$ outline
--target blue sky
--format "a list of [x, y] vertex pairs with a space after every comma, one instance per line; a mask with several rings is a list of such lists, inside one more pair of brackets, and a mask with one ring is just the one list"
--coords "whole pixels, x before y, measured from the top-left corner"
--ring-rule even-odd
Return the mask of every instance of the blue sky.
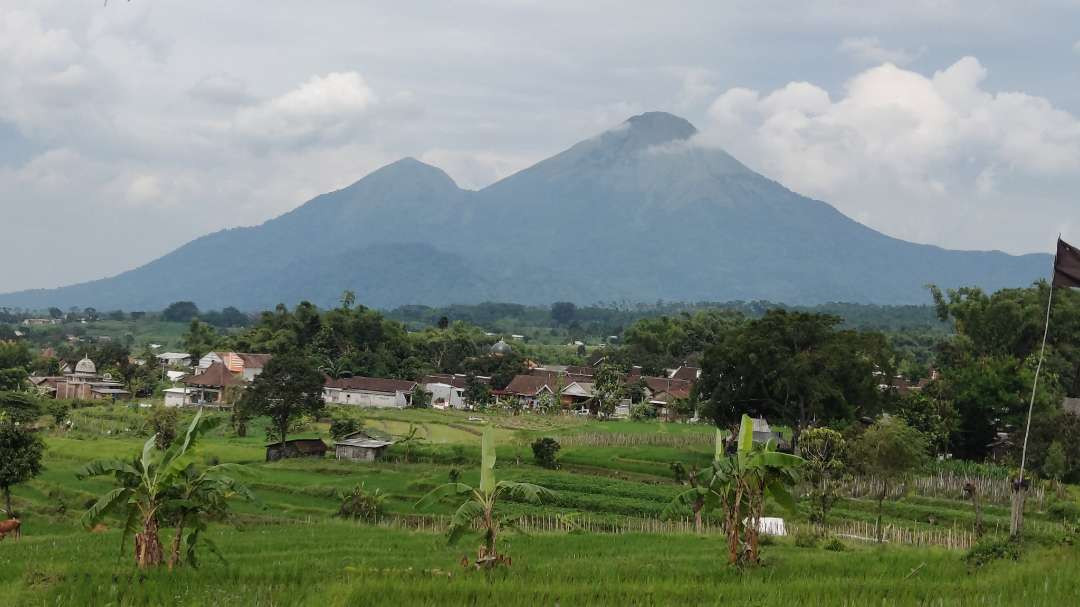
[[748, 165], [801, 193], [828, 201], [846, 214], [892, 236], [955, 248], [1049, 251], [1057, 232], [1080, 241], [1080, 34], [1077, 2], [996, 3], [992, 2], [578, 2], [506, 0], [447, 2], [205, 2], [0, 0], [0, 211], [4, 220], [0, 272], [0, 291], [53, 286], [111, 275], [140, 265], [206, 232], [264, 221], [407, 154], [441, 167], [465, 188], [484, 186], [645, 110], [667, 110], [691, 120], [701, 131], [700, 144], [722, 146]]

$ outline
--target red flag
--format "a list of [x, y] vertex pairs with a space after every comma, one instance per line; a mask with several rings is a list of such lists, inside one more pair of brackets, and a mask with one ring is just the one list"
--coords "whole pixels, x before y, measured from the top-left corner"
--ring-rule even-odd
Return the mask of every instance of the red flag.
[[1065, 242], [1060, 239], [1058, 239], [1057, 253], [1054, 266], [1054, 275], [1052, 283], [1054, 287], [1080, 287], [1080, 250]]

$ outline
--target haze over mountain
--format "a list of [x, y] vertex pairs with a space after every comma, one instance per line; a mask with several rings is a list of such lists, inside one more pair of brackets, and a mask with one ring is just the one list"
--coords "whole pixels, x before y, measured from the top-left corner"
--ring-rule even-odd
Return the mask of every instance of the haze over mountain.
[[101, 309], [159, 309], [176, 300], [193, 300], [205, 309], [231, 305], [251, 310], [304, 300], [331, 306], [345, 289], [353, 289], [364, 304], [381, 307], [411, 304], [473, 303], [490, 300], [545, 304], [553, 301], [766, 300], [796, 304], [836, 301], [875, 303], [927, 303], [926, 283], [948, 287], [975, 285], [990, 290], [1028, 284], [1046, 274], [1050, 259], [1044, 254], [1014, 256], [999, 252], [956, 251], [894, 239], [848, 218], [828, 204], [799, 195], [751, 170], [723, 150], [697, 145], [691, 123], [670, 114], [651, 111], [476, 192], [460, 189], [444, 171], [408, 157], [382, 168], [346, 188], [320, 196], [260, 226], [225, 230], [201, 237], [152, 262], [114, 277], [61, 288], [0, 295], [0, 305], [34, 308], [92, 306]]

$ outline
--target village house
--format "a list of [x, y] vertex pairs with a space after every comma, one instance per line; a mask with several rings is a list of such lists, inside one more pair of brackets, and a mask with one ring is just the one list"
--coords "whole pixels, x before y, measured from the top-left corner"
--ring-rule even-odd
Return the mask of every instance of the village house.
[[62, 320], [61, 319], [47, 318], [27, 318], [22, 321], [23, 326], [41, 326], [61, 324]]
[[288, 440], [283, 444], [279, 442], [266, 445], [266, 461], [271, 462], [286, 458], [302, 457], [323, 458], [328, 450], [327, 445], [320, 439], [296, 439]]
[[179, 407], [197, 404], [197, 400], [201, 392], [196, 388], [188, 387], [174, 387], [163, 390], [164, 400], [164, 406], [169, 407]]
[[156, 355], [159, 364], [171, 366], [189, 367], [191, 364], [191, 355], [186, 353], [176, 352], [166, 352]]
[[243, 385], [244, 381], [240, 374], [231, 372], [221, 362], [216, 362], [200, 373], [183, 379], [182, 383], [192, 389], [194, 393], [187, 396], [188, 404], [207, 404], [211, 403], [220, 404], [226, 402], [226, 391], [229, 387]]
[[527, 408], [535, 408], [545, 394], [555, 394], [556, 388], [552, 388], [551, 381], [552, 376], [548, 374], [530, 375], [516, 375], [502, 392], [500, 399], [511, 398], [518, 399]]
[[244, 380], [250, 382], [259, 374], [273, 355], [263, 354], [228, 352], [218, 351], [220, 352], [211, 352], [202, 357], [198, 362], [198, 369], [207, 369], [215, 362], [223, 364], [230, 371], [241, 375]]
[[419, 384], [414, 381], [365, 377], [350, 377], [337, 379], [327, 378], [324, 385], [323, 397], [326, 404], [340, 404], [364, 407], [391, 408], [404, 408], [410, 406], [413, 391]]
[[335, 441], [335, 457], [339, 460], [366, 461], [374, 461], [380, 458], [385, 449], [395, 442], [374, 437], [363, 431], [357, 431]]
[[[420, 383], [423, 389], [431, 394], [431, 407], [438, 409], [445, 409], [449, 408], [460, 409], [466, 408], [466, 402], [464, 394], [468, 383], [468, 376], [464, 374], [430, 374], [423, 377]], [[491, 378], [486, 376], [474, 376], [474, 380], [482, 383], [489, 384]]]

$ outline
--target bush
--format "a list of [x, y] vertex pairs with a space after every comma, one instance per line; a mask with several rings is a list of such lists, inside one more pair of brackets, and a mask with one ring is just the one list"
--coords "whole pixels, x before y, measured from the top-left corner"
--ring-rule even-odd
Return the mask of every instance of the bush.
[[151, 434], [155, 436], [155, 443], [158, 449], [164, 450], [168, 448], [176, 437], [177, 433], [178, 414], [176, 409], [159, 406], [155, 406], [151, 411], [147, 420]]
[[542, 467], [550, 469], [558, 469], [559, 465], [557, 458], [557, 454], [561, 447], [555, 439], [549, 437], [546, 437], [535, 440], [531, 445], [536, 463]]
[[461, 477], [461, 471], [457, 468], [451, 468], [448, 473], [448, 478], [450, 483], [455, 483], [459, 482]]
[[997, 560], [1007, 559], [1018, 560], [1020, 556], [1020, 549], [1017, 543], [1008, 538], [1002, 537], [985, 537], [974, 545], [965, 555], [964, 559], [970, 567], [978, 568]]
[[370, 492], [366, 491], [363, 485], [357, 485], [350, 493], [339, 495], [342, 500], [337, 516], [344, 518], [374, 522], [384, 514], [384, 504], [387, 496], [378, 488]]
[[817, 548], [819, 544], [820, 538], [817, 534], [809, 532], [797, 532], [794, 537], [794, 542], [796, 547], [805, 548]]
[[329, 427], [330, 435], [335, 439], [341, 439], [348, 435], [358, 431], [362, 428], [362, 424], [358, 420], [350, 418], [333, 418]]
[[1080, 519], [1080, 505], [1072, 501], [1055, 501], [1048, 506], [1047, 510], [1049, 515], [1058, 520], [1074, 522]]
[[657, 416], [657, 411], [655, 407], [646, 403], [638, 403], [640, 404], [633, 405], [630, 410], [630, 418], [635, 421], [645, 421], [655, 419]]
[[832, 538], [826, 542], [824, 546], [825, 550], [837, 552], [841, 552], [846, 550], [846, 546], [837, 538]]

